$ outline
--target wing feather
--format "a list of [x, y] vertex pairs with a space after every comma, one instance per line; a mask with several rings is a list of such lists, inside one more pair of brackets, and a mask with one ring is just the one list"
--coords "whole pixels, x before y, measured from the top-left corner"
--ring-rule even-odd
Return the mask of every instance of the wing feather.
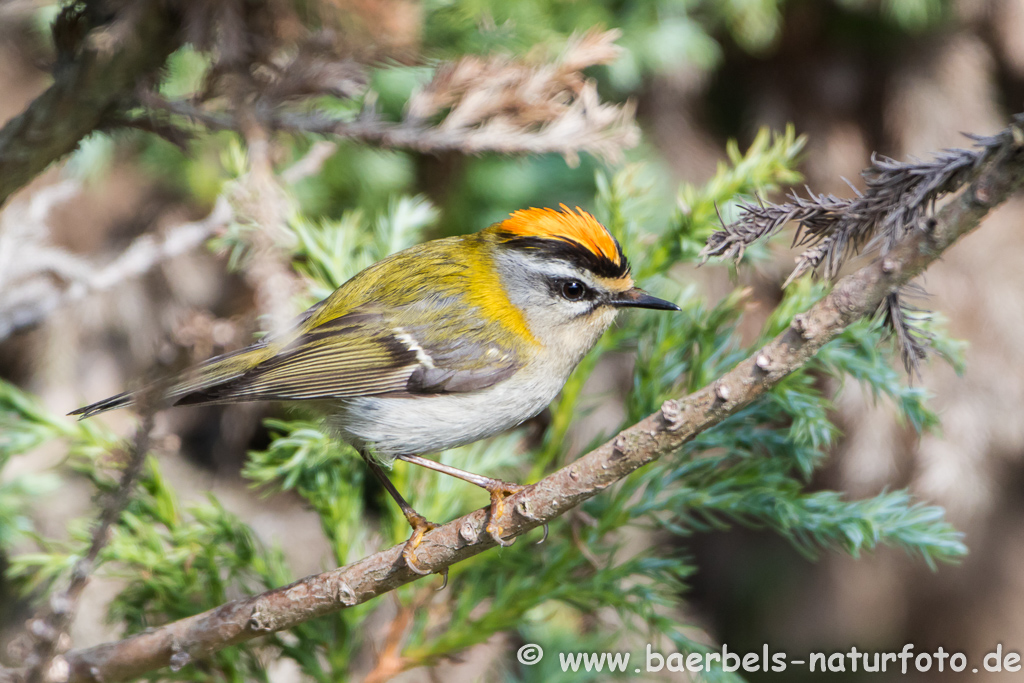
[[[294, 329], [275, 338], [267, 338], [252, 346], [208, 361], [179, 378], [166, 395], [174, 405], [270, 400], [340, 399], [362, 396], [401, 396], [478, 391], [510, 377], [525, 362], [517, 346], [484, 340], [507, 339], [507, 332], [498, 322], [482, 323], [476, 314], [469, 315], [464, 303], [457, 297], [450, 297], [435, 303], [435, 324], [425, 326], [415, 322], [422, 319], [414, 304], [382, 311], [371, 303], [354, 307], [341, 316], [324, 320], [313, 315], [323, 304], [305, 312]], [[85, 416], [134, 403], [135, 393], [127, 393], [85, 407], [73, 413]]]
[[180, 398], [177, 404], [261, 400], [339, 399], [375, 395], [403, 395], [468, 392], [486, 388], [511, 376], [521, 363], [518, 354], [496, 343], [479, 341], [495, 335], [477, 326], [461, 332], [450, 326], [403, 326], [392, 323], [403, 322], [400, 316], [379, 314], [358, 309], [349, 314], [311, 327], [275, 353], [240, 375], [230, 376], [226, 380], [198, 387]]
[[400, 391], [404, 389], [409, 377], [417, 367], [416, 356], [391, 336], [364, 329], [347, 333], [337, 332], [328, 337], [320, 337], [311, 343], [309, 334], [301, 336], [283, 350], [240, 376], [220, 385], [206, 388], [198, 395], [184, 397], [179, 403], [207, 401], [290, 400], [325, 398], [343, 398], [368, 394]]

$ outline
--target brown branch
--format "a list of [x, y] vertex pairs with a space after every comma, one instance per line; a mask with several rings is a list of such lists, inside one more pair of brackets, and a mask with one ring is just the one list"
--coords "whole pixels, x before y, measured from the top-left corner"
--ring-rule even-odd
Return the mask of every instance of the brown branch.
[[472, 128], [446, 128], [442, 126], [428, 126], [414, 122], [392, 123], [374, 119], [346, 122], [315, 115], [299, 114], [281, 114], [275, 121], [276, 128], [286, 131], [333, 135], [389, 147], [399, 147], [426, 153], [457, 151], [468, 154], [479, 154], [484, 152], [541, 154], [554, 153], [567, 157], [574, 166], [579, 152], [585, 152], [614, 161], [621, 157], [621, 150], [635, 146], [638, 140], [638, 132], [633, 121], [634, 111], [632, 105], [603, 112], [605, 116], [598, 118], [591, 113], [599, 104], [596, 91], [586, 90], [577, 105], [556, 122], [534, 129], [516, 127], [497, 120]]
[[[497, 119], [479, 125], [453, 127], [433, 126], [418, 120], [395, 123], [370, 116], [348, 121], [317, 114], [265, 110], [259, 113], [259, 121], [269, 129], [289, 132], [340, 137], [391, 148], [403, 148], [430, 154], [453, 151], [469, 154], [492, 152], [515, 154], [559, 153], [574, 164], [580, 151], [611, 160], [620, 159], [622, 150], [635, 146], [640, 136], [634, 121], [634, 107], [630, 104], [614, 107], [600, 104], [596, 91], [588, 84], [577, 102], [555, 121], [537, 128], [519, 127]], [[149, 106], [162, 108], [172, 113], [186, 117], [210, 130], [238, 130], [239, 126], [232, 115], [209, 111], [185, 101], [167, 101], [147, 94], [144, 99]]]
[[[55, 71], [55, 82], [22, 113], [8, 122], [0, 131], [0, 206], [15, 191], [26, 184], [53, 162], [74, 150], [84, 137], [98, 128], [135, 89], [139, 81], [156, 71], [177, 46], [176, 33], [178, 23], [170, 3], [156, 0], [137, 0], [134, 4], [126, 5], [111, 22], [91, 31], [75, 46], [77, 54], [66, 63], [64, 54]], [[61, 35], [55, 34], [55, 38], [61, 48]], [[75, 10], [68, 8], [62, 18]], [[73, 34], [74, 27], [65, 32]]]
[[[559, 153], [573, 166], [582, 151], [614, 161], [620, 158], [623, 150], [636, 145], [639, 140], [633, 105], [602, 102], [595, 82], [585, 79], [583, 68], [612, 62], [621, 52], [614, 42], [620, 33], [616, 30], [573, 35], [561, 56], [545, 63], [496, 55], [488, 57], [469, 56], [439, 65], [432, 80], [409, 98], [400, 122], [383, 121], [373, 107], [374, 97], [365, 99], [363, 112], [353, 121], [291, 107], [265, 87], [250, 103], [234, 105], [230, 111], [218, 112], [186, 100], [167, 100], [152, 92], [143, 92], [138, 96], [154, 112], [183, 116], [211, 130], [235, 130], [247, 136], [255, 123], [270, 131], [275, 130], [342, 137], [387, 147], [400, 147], [426, 153], [454, 151], [470, 154], [489, 152], [529, 154]], [[160, 125], [174, 126], [167, 120]]]
[[[569, 511], [637, 469], [675, 451], [701, 433], [763, 395], [851, 323], [875, 311], [883, 298], [920, 273], [963, 235], [975, 229], [987, 213], [1024, 185], [1024, 132], [1016, 125], [1007, 144], [981, 167], [975, 180], [936, 214], [896, 243], [885, 257], [838, 281], [831, 293], [800, 316], [784, 332], [711, 385], [681, 399], [665, 401], [661, 409], [584, 456], [509, 499], [510, 518], [503, 524], [508, 538], [519, 536]], [[212, 610], [117, 641], [67, 653], [70, 682], [125, 681], [171, 664], [182, 665], [221, 649], [364, 602], [420, 578], [403, 564], [399, 545], [338, 569], [312, 576], [256, 596], [232, 601]], [[487, 511], [483, 508], [427, 533], [416, 553], [422, 567], [437, 572], [497, 545], [485, 530]], [[23, 681], [23, 672], [8, 671], [8, 680]]]

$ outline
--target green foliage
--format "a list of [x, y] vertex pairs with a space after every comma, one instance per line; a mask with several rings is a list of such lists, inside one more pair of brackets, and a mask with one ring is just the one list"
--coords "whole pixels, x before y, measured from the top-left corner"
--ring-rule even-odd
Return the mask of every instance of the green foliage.
[[437, 210], [424, 197], [400, 197], [389, 202], [386, 211], [370, 221], [361, 210], [344, 213], [339, 220], [326, 219], [316, 222], [297, 214], [289, 224], [297, 240], [294, 255], [297, 270], [312, 281], [311, 293], [314, 301], [322, 299], [361, 270], [391, 254], [413, 245], [437, 219]]
[[[58, 479], [51, 475], [21, 475], [9, 481], [0, 481], [0, 552], [12, 547], [14, 543], [33, 531], [31, 519], [27, 512], [31, 502], [50, 493], [58, 487]], [[6, 459], [0, 456], [0, 472], [6, 464]]]
[[24, 473], [14, 476], [3, 476], [6, 469], [13, 459], [34, 449], [66, 431], [64, 423], [51, 415], [33, 398], [9, 384], [0, 381], [0, 555], [33, 531], [29, 509], [32, 502], [57, 488], [59, 480], [53, 473], [34, 474]]
[[309, 502], [320, 518], [323, 531], [331, 543], [336, 564], [342, 565], [356, 558], [351, 551], [354, 545], [358, 552], [365, 552], [367, 545], [362, 522], [366, 512], [360, 497], [352, 495], [347, 489], [359, 489], [362, 485], [363, 469], [356, 453], [349, 447], [328, 435], [313, 422], [268, 420], [267, 427], [272, 430], [273, 440], [267, 450], [251, 453], [243, 471], [244, 476], [259, 485], [266, 485], [265, 493], [293, 490]]
[[166, 63], [166, 72], [159, 86], [160, 94], [165, 97], [175, 99], [185, 99], [193, 97], [200, 93], [212, 61], [209, 55], [198, 51], [189, 44], [180, 48], [170, 55]]
[[732, 39], [744, 49], [753, 52], [763, 52], [774, 43], [780, 32], [782, 2], [778, 0], [731, 0], [724, 2], [701, 0], [667, 1], [644, 3], [623, 3], [606, 0], [584, 3], [526, 0], [510, 3], [493, 0], [461, 0], [429, 2], [426, 20], [426, 40], [442, 54], [478, 53], [502, 50], [521, 51], [536, 45], [558, 43], [564, 35], [596, 26], [617, 26], [623, 31], [622, 45], [629, 51], [624, 59], [608, 68], [613, 83], [619, 90], [635, 90], [645, 76], [673, 71], [684, 65], [710, 69], [720, 60], [722, 34]]
[[684, 185], [679, 192], [678, 203], [680, 210], [676, 223], [665, 238], [676, 240], [674, 256], [678, 259], [695, 260], [712, 232], [719, 227], [719, 212], [728, 221], [731, 217], [731, 209], [742, 201], [748, 201], [756, 193], [767, 193], [780, 187], [795, 184], [801, 180], [801, 175], [793, 169], [806, 141], [805, 137], [797, 137], [793, 126], [788, 126], [783, 134], [772, 134], [767, 128], [762, 128], [745, 154], [741, 153], [735, 141], [730, 141], [726, 148], [729, 163], [721, 162], [714, 177], [702, 187]]
[[[881, 4], [881, 16], [886, 20], [905, 30], [912, 31], [920, 31], [926, 28], [937, 25], [943, 20], [948, 18], [953, 5], [947, 0], [885, 0]], [[869, 11], [874, 11], [879, 3], [863, 0], [839, 0], [839, 4], [852, 10]]]

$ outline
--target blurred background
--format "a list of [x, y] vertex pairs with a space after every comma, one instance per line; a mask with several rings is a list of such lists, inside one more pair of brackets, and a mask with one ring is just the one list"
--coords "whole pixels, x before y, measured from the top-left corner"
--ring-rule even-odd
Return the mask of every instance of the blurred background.
[[[382, 64], [414, 65], [464, 52], [523, 51], [593, 27], [620, 28], [622, 53], [613, 63], [591, 70], [606, 101], [634, 101], [643, 136], [626, 161], [644, 161], [653, 204], [675, 211], [675, 187], [711, 178], [731, 137], [745, 149], [763, 125], [781, 131], [790, 122], [807, 140], [800, 168], [810, 189], [850, 197], [873, 152], [901, 159], [970, 143], [962, 133], [992, 134], [1024, 106], [1024, 0], [759, 0], [638, 2], [529, 0], [520, 3], [392, 0], [325, 0], [320, 12], [339, 12], [377, 50]], [[983, 228], [946, 253], [926, 274], [927, 306], [945, 314], [952, 335], [968, 342], [963, 375], [938, 361], [926, 365], [918, 384], [930, 393], [942, 427], [921, 437], [854, 383], [837, 392], [835, 420], [842, 431], [829, 461], [815, 476], [811, 488], [833, 488], [859, 498], [902, 486], [945, 508], [971, 551], [961, 564], [933, 570], [902, 552], [883, 550], [856, 559], [828, 552], [812, 563], [774, 534], [741, 529], [697, 535], [686, 542], [698, 571], [688, 579], [689, 620], [735, 651], [754, 651], [767, 641], [774, 652], [897, 651], [907, 642], [920, 651], [963, 651], [976, 663], [1001, 642], [1007, 650], [1024, 650], [1024, 311], [1023, 202], [1017, 199], [988, 218]], [[36, 321], [0, 316], [0, 376], [41, 396], [60, 413], [120, 391], [159, 366], [244, 345], [258, 325], [254, 283], [224, 269], [224, 256], [197, 247]], [[113, 260], [140, 235], [206, 217], [219, 191], [216, 171], [225, 145], [194, 148], [186, 156], [165, 141], [115, 136], [90, 138], [66, 164], [48, 171], [8, 202], [0, 219], [0, 312], [55, 295], [87, 269]], [[341, 143], [324, 148], [319, 181], [293, 186], [307, 213], [336, 217], [354, 207], [380, 211], [396, 193], [425, 195], [439, 212], [430, 234], [453, 234], [482, 228], [520, 206], [590, 205], [600, 162], [585, 154], [576, 168], [558, 156], [519, 158], [383, 151]], [[256, 497], [239, 474], [248, 450], [264, 447], [269, 439], [261, 420], [279, 410], [271, 405], [171, 411], [159, 428], [170, 455], [162, 464], [184, 499], [201, 499], [209, 490], [264, 537], [280, 545], [298, 576], [321, 570], [327, 550], [316, 516], [295, 496]], [[8, 0], [0, 7], [0, 122], [16, 115], [48, 85], [48, 27], [57, 7], [29, 0]], [[751, 291], [746, 313], [754, 330], [780, 300], [794, 254], [776, 247], [769, 258], [735, 274]], [[70, 480], [32, 512], [39, 534], [53, 536], [91, 506], [88, 482]], [[87, 592], [73, 634], [76, 645], [91, 645], [117, 635], [101, 614], [118, 584], [97, 578]], [[454, 680], [484, 680], [485, 664], [502, 645], [493, 642], [470, 649], [450, 670]], [[377, 74], [380, 107], [400, 107], [410, 87], [405, 70]], [[0, 584], [0, 642], [19, 628], [26, 613], [8, 587]], [[691, 274], [710, 298], [724, 296], [735, 284], [723, 269]], [[43, 470], [64, 457], [57, 447], [12, 464], [6, 475]], [[611, 362], [589, 381], [595, 395], [622, 384], [621, 370]], [[932, 674], [827, 674], [829, 680], [934, 680]], [[431, 680], [437, 671], [419, 669], [402, 674], [401, 680]], [[171, 75], [187, 82], [190, 63], [172, 62]], [[820, 675], [788, 671], [785, 680], [817, 680]], [[582, 446], [588, 439], [586, 420], [575, 440]], [[273, 680], [295, 680], [295, 674], [279, 670]], [[771, 673], [746, 675], [752, 681], [774, 679]]]

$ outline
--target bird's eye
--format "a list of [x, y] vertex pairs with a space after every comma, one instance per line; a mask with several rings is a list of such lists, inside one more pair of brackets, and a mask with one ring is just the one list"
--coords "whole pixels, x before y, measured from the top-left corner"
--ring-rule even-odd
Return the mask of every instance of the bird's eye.
[[583, 298], [587, 290], [584, 284], [578, 280], [572, 279], [563, 281], [561, 288], [561, 295], [566, 299], [570, 301], [577, 301]]

